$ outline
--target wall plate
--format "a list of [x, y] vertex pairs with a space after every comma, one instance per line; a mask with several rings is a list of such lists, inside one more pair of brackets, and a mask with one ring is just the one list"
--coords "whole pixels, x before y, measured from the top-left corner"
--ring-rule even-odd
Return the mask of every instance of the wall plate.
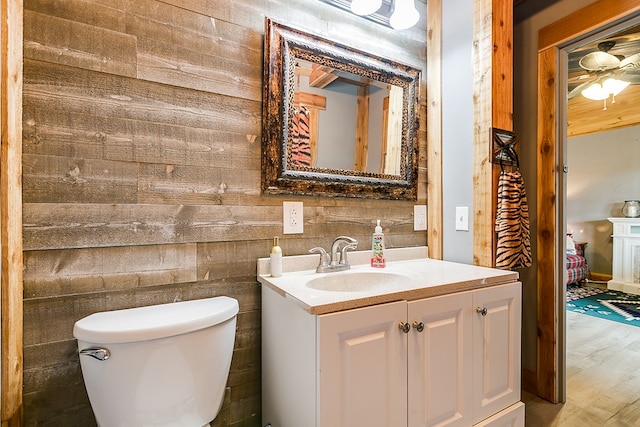
[[304, 226], [303, 225], [303, 202], [283, 202], [283, 234], [302, 234]]
[[414, 205], [414, 231], [420, 231], [427, 230], [427, 205]]
[[456, 208], [455, 229], [458, 231], [469, 231], [469, 206], [458, 206]]

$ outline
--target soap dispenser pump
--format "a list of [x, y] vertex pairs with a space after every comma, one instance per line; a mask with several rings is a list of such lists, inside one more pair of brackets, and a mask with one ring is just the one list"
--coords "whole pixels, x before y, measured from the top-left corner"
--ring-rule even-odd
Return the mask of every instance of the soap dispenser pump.
[[372, 237], [372, 250], [371, 267], [384, 268], [386, 265], [384, 254], [385, 245], [384, 242], [384, 234], [382, 229], [379, 218]]

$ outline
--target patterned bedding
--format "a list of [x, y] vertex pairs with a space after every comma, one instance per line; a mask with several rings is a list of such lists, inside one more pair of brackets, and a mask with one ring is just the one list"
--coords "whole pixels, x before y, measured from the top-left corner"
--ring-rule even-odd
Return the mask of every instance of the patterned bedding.
[[575, 244], [575, 254], [566, 253], [567, 284], [580, 283], [586, 280], [588, 275], [588, 266], [585, 258], [584, 257], [584, 249], [587, 243]]

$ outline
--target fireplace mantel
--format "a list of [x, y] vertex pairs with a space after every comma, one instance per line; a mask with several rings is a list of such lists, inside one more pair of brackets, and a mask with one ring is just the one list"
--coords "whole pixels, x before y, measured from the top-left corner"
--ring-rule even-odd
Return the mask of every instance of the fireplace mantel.
[[613, 236], [612, 278], [607, 285], [608, 289], [612, 289], [633, 294], [640, 294], [640, 218], [607, 218], [613, 225]]

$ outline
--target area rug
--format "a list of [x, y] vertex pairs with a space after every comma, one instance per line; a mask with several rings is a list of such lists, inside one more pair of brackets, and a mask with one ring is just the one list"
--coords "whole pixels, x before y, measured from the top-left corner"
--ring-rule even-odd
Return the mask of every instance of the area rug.
[[612, 290], [586, 286], [568, 285], [566, 295], [566, 306], [567, 310], [636, 326], [640, 326], [640, 295], [634, 295]]

